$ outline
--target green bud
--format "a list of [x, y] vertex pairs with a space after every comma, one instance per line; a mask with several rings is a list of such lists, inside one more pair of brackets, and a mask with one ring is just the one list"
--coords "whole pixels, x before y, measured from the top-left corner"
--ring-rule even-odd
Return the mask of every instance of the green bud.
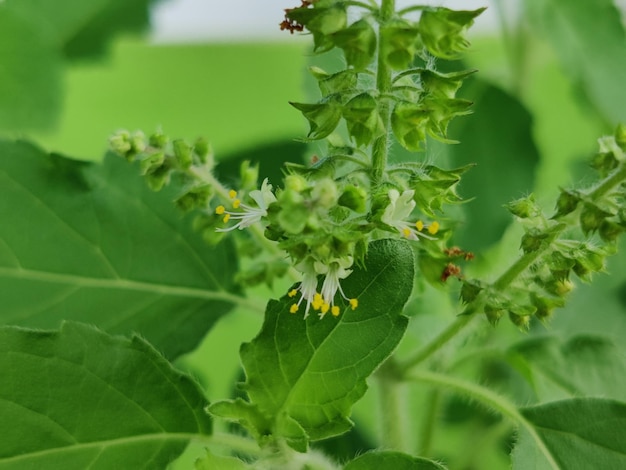
[[464, 51], [470, 44], [463, 36], [466, 30], [473, 24], [473, 20], [486, 9], [482, 8], [471, 11], [456, 11], [441, 7], [435, 8], [427, 9], [422, 12], [419, 23], [419, 30], [424, 44], [430, 53], [435, 56], [446, 59], [455, 59], [458, 53]]
[[580, 216], [580, 222], [582, 230], [586, 235], [594, 232], [598, 230], [607, 217], [610, 217], [612, 214], [601, 209], [595, 205], [588, 203], [584, 203]]
[[417, 44], [419, 32], [419, 28], [409, 22], [400, 20], [385, 24], [381, 28], [380, 36], [381, 46], [381, 54], [387, 64], [394, 70], [403, 70], [407, 68], [412, 64], [417, 48]]
[[213, 194], [213, 190], [211, 186], [207, 184], [200, 185], [190, 188], [174, 201], [177, 207], [184, 212], [186, 212], [196, 208], [203, 208], [208, 206], [208, 200]]
[[519, 328], [524, 331], [528, 330], [530, 326], [530, 315], [519, 315], [512, 311], [509, 311], [508, 313], [510, 321], [514, 324]]
[[300, 111], [309, 122], [310, 130], [307, 138], [314, 140], [318, 140], [328, 136], [337, 126], [341, 118], [341, 105], [337, 98], [333, 95], [316, 104], [298, 103], [290, 102], [291, 105]]
[[338, 191], [337, 186], [333, 180], [328, 178], [326, 178], [316, 182], [311, 194], [312, 198], [317, 201], [317, 204], [322, 208], [327, 209], [337, 204], [338, 196]]
[[303, 192], [307, 186], [307, 182], [305, 178], [300, 175], [296, 174], [290, 174], [285, 177], [284, 182], [285, 190], [290, 190], [299, 193]]
[[358, 187], [353, 185], [347, 185], [344, 189], [341, 195], [338, 200], [338, 204], [341, 206], [346, 207], [356, 212], [362, 213], [366, 211], [367, 193], [362, 187]]
[[193, 148], [194, 154], [197, 156], [200, 163], [207, 163], [210, 153], [210, 146], [207, 140], [203, 138], [198, 138], [195, 142]]
[[463, 303], [469, 303], [474, 301], [478, 295], [483, 289], [479, 281], [472, 280], [470, 281], [464, 281], [462, 286], [460, 296]]
[[188, 169], [192, 164], [192, 147], [183, 140], [181, 139], [177, 139], [172, 142], [173, 147], [174, 155], [180, 166], [184, 169]]
[[616, 168], [619, 162], [615, 157], [615, 154], [612, 152], [601, 152], [596, 154], [595, 154], [590, 163], [591, 167], [599, 171], [601, 175], [606, 175], [614, 169]]
[[168, 143], [169, 141], [169, 137], [165, 135], [161, 132], [156, 132], [150, 136], [149, 141], [150, 146], [160, 149], [164, 149]]
[[376, 138], [384, 132], [384, 126], [381, 118], [378, 112], [378, 107], [377, 100], [368, 93], [361, 93], [353, 98], [347, 103], [344, 106], [342, 114], [346, 122], [349, 134], [355, 139], [357, 146], [368, 145]]
[[563, 307], [565, 303], [564, 299], [560, 297], [555, 297], [540, 295], [536, 293], [531, 293], [531, 301], [533, 305], [536, 309], [535, 316], [541, 320], [548, 319], [552, 314], [555, 308]]
[[507, 204], [505, 206], [511, 213], [517, 217], [524, 219], [536, 217], [541, 214], [541, 210], [535, 202], [534, 196], [532, 194], [527, 197], [518, 199]]
[[602, 250], [583, 243], [573, 253], [573, 257], [575, 262], [573, 270], [581, 279], [585, 279], [588, 274], [592, 272], [598, 272], [604, 270], [605, 266], [605, 259], [606, 255]]
[[391, 118], [392, 129], [399, 143], [405, 148], [410, 151], [419, 151], [423, 150], [422, 145], [425, 141], [426, 137], [426, 130], [429, 120], [429, 116], [430, 112], [418, 104], [407, 102], [398, 102], [393, 110]]
[[358, 76], [354, 70], [350, 69], [344, 70], [331, 75], [318, 67], [311, 67], [309, 70], [316, 79], [317, 79], [320, 90], [323, 96], [354, 90], [356, 88]]
[[561, 189], [561, 192], [558, 199], [557, 198], [556, 209], [557, 211], [554, 218], [566, 215], [574, 211], [581, 199], [577, 191], [573, 190], [572, 191]]
[[132, 149], [130, 133], [126, 130], [121, 130], [110, 136], [108, 141], [110, 149], [121, 156], [128, 158], [130, 161], [135, 156], [131, 151]]
[[616, 143], [620, 147], [622, 151], [626, 152], [626, 124], [622, 123], [620, 123], [617, 127], [614, 134]]
[[533, 228], [523, 235], [521, 242], [521, 247], [525, 254], [530, 253], [539, 250], [549, 238], [549, 235], [540, 230]]
[[436, 98], [451, 99], [455, 97], [456, 92], [462, 84], [464, 79], [478, 70], [469, 70], [445, 74], [432, 70], [425, 69], [420, 72], [420, 80], [425, 91]]
[[133, 153], [136, 154], [144, 152], [147, 146], [145, 135], [142, 131], [139, 130], [132, 133], [130, 137], [130, 141]]
[[505, 312], [505, 310], [497, 306], [490, 304], [486, 304], [484, 308], [484, 312], [487, 318], [491, 325], [495, 327]]
[[371, 62], [374, 56], [376, 49], [376, 34], [370, 23], [363, 18], [347, 27], [332, 34], [332, 40], [337, 47], [341, 48], [344, 52], [347, 64], [357, 70], [364, 70]]
[[317, 6], [313, 4], [314, 8], [303, 7], [290, 9], [286, 13], [287, 18], [300, 24], [307, 28], [313, 34], [314, 40], [315, 50], [327, 50], [333, 47], [333, 43], [328, 36], [346, 27], [347, 23], [347, 13], [344, 5], [337, 3], [329, 6]]
[[150, 153], [144, 156], [140, 162], [141, 175], [148, 175], [153, 173], [157, 171], [162, 168], [165, 160], [165, 155], [161, 150], [156, 152]]
[[167, 165], [163, 165], [146, 174], [146, 179], [149, 186], [153, 191], [158, 191], [162, 189], [164, 185], [168, 183], [170, 178], [171, 173]]
[[241, 163], [240, 168], [240, 182], [241, 188], [245, 188], [247, 190], [256, 189], [258, 185], [259, 169], [258, 165], [251, 165], [251, 161], [246, 160]]

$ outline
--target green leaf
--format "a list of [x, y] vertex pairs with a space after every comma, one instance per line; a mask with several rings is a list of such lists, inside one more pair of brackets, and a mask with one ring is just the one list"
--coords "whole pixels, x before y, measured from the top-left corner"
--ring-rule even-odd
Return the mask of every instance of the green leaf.
[[364, 454], [345, 465], [344, 470], [369, 470], [373, 469], [380, 470], [444, 470], [447, 468], [438, 463], [428, 459], [412, 456], [398, 452], [392, 451], [375, 451]]
[[66, 56], [73, 58], [97, 55], [105, 51], [107, 43], [114, 34], [124, 31], [140, 31], [146, 29], [149, 25], [149, 6], [155, 0], [92, 0], [87, 2], [80, 0], [58, 0], [54, 2], [43, 0], [7, 0], [8, 6], [25, 17], [36, 18], [42, 29], [49, 33], [58, 47], [62, 49]]
[[626, 387], [626, 362], [623, 355], [609, 339], [600, 336], [580, 335], [563, 342], [555, 337], [541, 337], [528, 339], [512, 347], [510, 351], [512, 364], [519, 364], [520, 359], [530, 372], [529, 380], [540, 401], [545, 401], [580, 396], [599, 396], [616, 399], [623, 398]]
[[163, 468], [181, 453], [192, 436], [211, 434], [211, 421], [203, 411], [206, 401], [199, 386], [187, 376], [178, 372], [148, 343], [136, 336], [131, 339], [110, 336], [92, 327], [76, 323], [64, 323], [59, 331], [39, 331], [6, 326], [0, 328], [0, 367], [3, 377], [0, 383], [0, 415], [4, 424], [0, 429], [0, 466], [1, 470], [94, 468], [123, 468], [144, 469]]
[[103, 165], [89, 164], [47, 154], [31, 144], [0, 141], [0, 209], [3, 219], [0, 229], [0, 288], [3, 306], [0, 316], [1, 323], [41, 328], [57, 328], [61, 320], [68, 319], [90, 323], [113, 333], [138, 332], [171, 358], [193, 349], [205, 334], [238, 298], [232, 294], [235, 288], [232, 280], [237, 268], [237, 260], [232, 244], [225, 243], [216, 248], [208, 248], [192, 229], [190, 221], [181, 217], [171, 203], [176, 193], [175, 187], [156, 194], [149, 190], [138, 174], [138, 170], [118, 157], [108, 155]]
[[[288, 431], [294, 447], [301, 448], [304, 439], [318, 440], [345, 432], [353, 425], [349, 419], [351, 407], [365, 393], [367, 386], [365, 380], [393, 351], [402, 337], [407, 325], [407, 318], [400, 313], [411, 292], [413, 280], [414, 264], [411, 248], [405, 241], [381, 240], [371, 244], [365, 262], [365, 269], [356, 269], [342, 284], [344, 292], [350, 297], [359, 298], [359, 307], [353, 311], [348, 308], [337, 318], [329, 316], [323, 319], [311, 314], [305, 321], [302, 316], [288, 313], [293, 300], [287, 296], [269, 303], [261, 332], [253, 341], [242, 346], [241, 355], [247, 378], [245, 388], [252, 403], [274, 423], [274, 430], [284, 429]], [[307, 434], [298, 436], [298, 428]]]
[[61, 57], [50, 37], [39, 26], [38, 22], [15, 12], [6, 5], [0, 3], [0, 54], [2, 65], [0, 69], [0, 131], [21, 131], [46, 130], [52, 127], [60, 111], [61, 103]]
[[575, 398], [521, 409], [521, 413], [535, 429], [545, 447], [541, 451], [527, 430], [521, 430], [518, 442], [512, 454], [513, 470], [524, 470], [528, 469], [541, 470], [611, 469], [626, 468], [626, 403], [606, 399], [584, 398]]
[[469, 99], [474, 101], [473, 114], [451, 124], [449, 133], [461, 143], [448, 148], [454, 165], [476, 163], [476, 168], [464, 175], [461, 194], [465, 198], [476, 198], [476, 202], [464, 205], [466, 219], [455, 235], [455, 242], [468, 251], [478, 251], [498, 241], [511, 221], [511, 216], [501, 205], [515, 199], [533, 188], [534, 170], [540, 158], [531, 133], [531, 115], [522, 103], [498, 87], [474, 80], [467, 91]]
[[531, 0], [525, 3], [530, 19], [529, 23], [550, 40], [569, 76], [582, 86], [587, 96], [607, 121], [614, 123], [626, 120], [626, 100], [623, 93], [623, 88], [626, 81], [626, 35], [619, 13], [612, 0], [599, 0], [591, 2], [587, 0]]

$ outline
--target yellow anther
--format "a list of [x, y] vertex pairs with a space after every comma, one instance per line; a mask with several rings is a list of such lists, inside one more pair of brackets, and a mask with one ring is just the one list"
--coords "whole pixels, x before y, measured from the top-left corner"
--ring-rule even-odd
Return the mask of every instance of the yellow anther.
[[289, 311], [293, 314], [297, 313], [298, 309], [298, 305], [296, 304], [292, 304]]
[[424, 223], [420, 220], [418, 221], [417, 221], [415, 225], [417, 229], [417, 230], [421, 232], [424, 228]]
[[321, 307], [321, 314], [324, 315], [327, 313], [330, 308], [330, 305], [327, 303], [323, 303]]
[[237, 194], [237, 192], [236, 191], [231, 189], [228, 194], [230, 195], [228, 196], [232, 199], [236, 198]]
[[431, 223], [428, 228], [428, 232], [433, 235], [434, 235], [439, 231], [440, 225], [437, 221], [435, 221]]
[[405, 238], [409, 238], [411, 234], [411, 233], [410, 229], [405, 227], [404, 229], [403, 227], [402, 233]]
[[340, 308], [337, 306], [333, 306], [331, 309], [331, 314], [336, 317], [340, 314]]
[[358, 299], [354, 298], [350, 299], [349, 298], [349, 303], [352, 310], [355, 310], [358, 306]]
[[222, 205], [220, 205], [216, 207], [215, 212], [217, 215], [221, 215], [224, 214], [225, 210], [225, 207]]
[[234, 199], [233, 204], [232, 204], [235, 209], [239, 208], [239, 207], [241, 203], [240, 199]]
[[297, 293], [297, 289], [292, 289], [292, 290], [288, 292], [288, 296], [290, 297], [294, 297]]
[[231, 215], [227, 213], [227, 214], [224, 215], [223, 219], [223, 223], [227, 223], [229, 220], [231, 216]]

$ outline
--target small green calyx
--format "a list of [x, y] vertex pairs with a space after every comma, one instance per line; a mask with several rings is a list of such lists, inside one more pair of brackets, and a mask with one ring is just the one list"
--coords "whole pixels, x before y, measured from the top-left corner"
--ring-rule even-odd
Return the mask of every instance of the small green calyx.
[[376, 34], [371, 24], [366, 19], [361, 19], [348, 27], [340, 30], [332, 34], [332, 40], [336, 46], [343, 50], [348, 65], [352, 67], [356, 70], [364, 70], [372, 62], [376, 49]]
[[412, 63], [418, 48], [418, 40], [420, 31], [417, 26], [409, 22], [402, 20], [394, 20], [382, 26], [381, 27], [380, 37], [381, 45], [381, 54], [388, 66], [395, 70], [403, 70], [409, 67]]
[[318, 140], [326, 137], [333, 132], [339, 123], [342, 113], [342, 109], [340, 101], [335, 95], [332, 95], [318, 103], [313, 104], [290, 102], [291, 105], [300, 111], [309, 122], [310, 130], [307, 137], [312, 140]]
[[465, 39], [464, 35], [466, 31], [473, 23], [474, 19], [482, 13], [486, 8], [482, 8], [471, 11], [456, 11], [441, 7], [424, 10], [419, 21], [419, 28], [422, 40], [429, 52], [436, 57], [447, 59], [451, 60], [457, 58], [459, 53], [465, 51], [469, 46], [469, 42]]
[[536, 203], [533, 195], [529, 195], [528, 197], [521, 198], [511, 202], [505, 205], [505, 206], [513, 215], [522, 219], [534, 218], [541, 215], [541, 210]]
[[369, 93], [361, 93], [353, 98], [344, 105], [342, 113], [344, 119], [345, 119], [350, 136], [354, 138], [357, 146], [363, 146], [371, 144], [373, 140], [384, 133], [384, 125], [381, 117], [378, 111], [378, 104], [376, 99]]

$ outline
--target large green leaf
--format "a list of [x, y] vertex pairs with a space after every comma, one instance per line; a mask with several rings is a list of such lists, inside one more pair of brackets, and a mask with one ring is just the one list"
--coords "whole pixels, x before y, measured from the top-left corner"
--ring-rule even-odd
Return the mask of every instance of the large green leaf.
[[1, 323], [43, 328], [57, 328], [62, 319], [70, 319], [94, 324], [112, 333], [139, 332], [170, 358], [193, 349], [218, 318], [229, 310], [235, 300], [233, 280], [238, 261], [231, 243], [209, 248], [190, 227], [190, 221], [180, 216], [171, 203], [176, 189], [153, 194], [137, 174], [138, 170], [117, 157], [108, 155], [103, 165], [82, 163], [47, 154], [29, 143], [0, 142], [0, 211], [2, 218], [0, 229], [0, 290], [2, 294]]
[[60, 331], [38, 331], [6, 326], [0, 328], [0, 369], [2, 373], [0, 384], [0, 469], [4, 470], [51, 469], [107, 469], [116, 468], [149, 469], [162, 468], [182, 452], [192, 436], [211, 434], [211, 421], [203, 411], [206, 403], [199, 386], [188, 377], [176, 371], [160, 354], [141, 338], [135, 336], [132, 340], [110, 336], [92, 327], [75, 323], [64, 323]]
[[575, 336], [564, 343], [555, 337], [539, 337], [526, 340], [512, 347], [509, 355], [513, 360], [513, 364], [519, 365], [521, 360], [525, 366], [523, 371], [540, 401], [549, 401], [576, 396], [598, 396], [617, 399], [624, 398], [626, 391], [626, 359], [610, 340], [601, 336]]
[[543, 445], [538, 445], [527, 430], [521, 429], [518, 442], [512, 454], [514, 470], [561, 470], [612, 469], [626, 468], [626, 403], [603, 399], [578, 398], [553, 402], [520, 410], [534, 428]]
[[574, 81], [581, 85], [589, 98], [605, 119], [612, 123], [626, 120], [626, 98], [623, 92], [626, 79], [626, 34], [617, 9], [611, 0], [529, 0], [525, 3], [531, 20], [529, 23], [548, 38], [557, 52], [562, 63]]
[[269, 303], [261, 332], [252, 342], [242, 345], [241, 355], [247, 378], [245, 388], [253, 405], [246, 407], [241, 401], [233, 405], [239, 408], [224, 414], [233, 419], [237, 413], [258, 428], [263, 424], [262, 419], [254, 415], [254, 408], [264, 418], [273, 434], [286, 437], [295, 448], [303, 449], [308, 439], [317, 440], [346, 432], [352, 426], [349, 418], [351, 407], [368, 389], [365, 380], [393, 351], [402, 337], [409, 320], [400, 313], [412, 290], [414, 263], [411, 249], [407, 242], [394, 240], [381, 240], [370, 244], [364, 269], [357, 269], [343, 282], [343, 289], [348, 296], [358, 298], [360, 307], [353, 311], [348, 308], [337, 318], [330, 316], [321, 319], [313, 313], [306, 320], [289, 312], [293, 299], [286, 297]]
[[377, 451], [364, 454], [347, 464], [343, 470], [368, 470], [372, 469], [381, 470], [446, 470], [444, 466], [431, 460], [412, 456], [398, 452], [390, 451]]
[[0, 131], [12, 131], [39, 130], [51, 128], [60, 110], [61, 102], [61, 57], [49, 35], [42, 31], [38, 23], [30, 18], [19, 15], [0, 1]]
[[41, 28], [47, 31], [57, 46], [64, 51], [67, 56], [78, 57], [93, 55], [103, 52], [108, 41], [113, 35], [121, 31], [133, 31], [145, 29], [149, 24], [149, 5], [156, 0], [57, 0], [53, 2], [45, 0], [7, 0], [7, 6], [25, 16], [35, 18], [40, 24]]

